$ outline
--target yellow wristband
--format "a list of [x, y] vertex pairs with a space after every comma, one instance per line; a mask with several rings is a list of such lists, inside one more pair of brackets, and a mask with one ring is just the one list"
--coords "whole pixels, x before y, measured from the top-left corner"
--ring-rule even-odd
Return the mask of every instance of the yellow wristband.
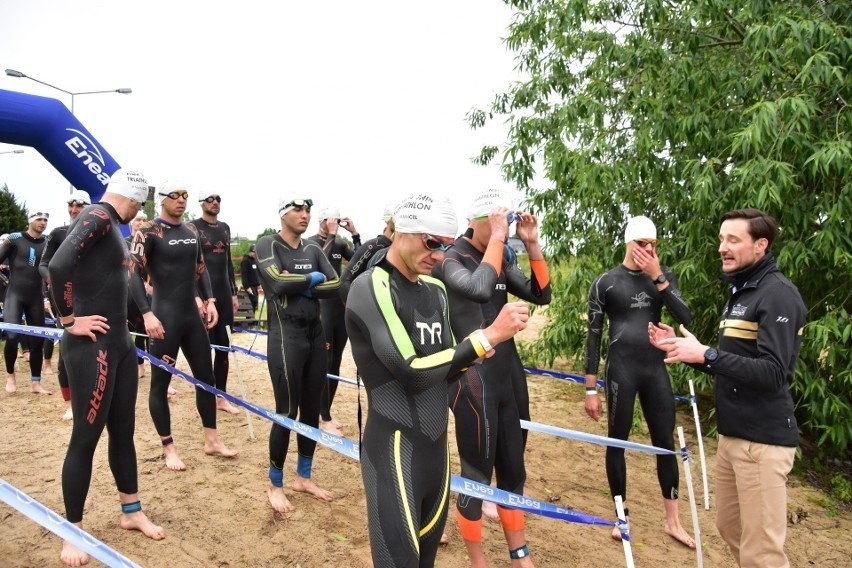
[[481, 357], [485, 355], [487, 351], [486, 351], [481, 343], [477, 333], [472, 333], [468, 338], [472, 345], [478, 357]]

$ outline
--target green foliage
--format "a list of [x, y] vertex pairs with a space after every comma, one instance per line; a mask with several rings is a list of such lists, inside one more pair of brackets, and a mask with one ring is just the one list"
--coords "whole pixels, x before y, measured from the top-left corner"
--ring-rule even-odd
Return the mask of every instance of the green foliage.
[[27, 218], [27, 213], [25, 204], [19, 204], [15, 195], [11, 192], [5, 183], [0, 190], [0, 234], [25, 231], [28, 227]]
[[[596, 274], [622, 261], [621, 233], [628, 215], [647, 214], [658, 224], [661, 260], [675, 271], [695, 317], [690, 330], [705, 342], [713, 342], [726, 289], [720, 284], [716, 237], [722, 212], [753, 205], [777, 217], [782, 230], [773, 248], [780, 268], [798, 287], [810, 311], [793, 391], [800, 423], [822, 452], [843, 454], [852, 445], [852, 316], [852, 229], [852, 149], [851, 12], [848, 1], [689, 0], [675, 3], [647, 0], [505, 0], [516, 12], [506, 40], [525, 78], [496, 96], [488, 108], [470, 112], [469, 123], [475, 129], [494, 119], [509, 124], [508, 140], [501, 146], [487, 145], [473, 161], [484, 164], [500, 157], [505, 178], [526, 193], [532, 210], [547, 213], [541, 226], [550, 258], [560, 265], [573, 258], [572, 271], [556, 273], [549, 325], [533, 349], [550, 362], [558, 355], [582, 361], [588, 288]], [[685, 392], [685, 378], [693, 378], [699, 391], [711, 389], [710, 378], [679, 365], [672, 370], [679, 392]]]
[[257, 235], [257, 237], [258, 241], [261, 237], [268, 235], [273, 235], [280, 231], [277, 229], [271, 228], [267, 228]]
[[852, 481], [848, 476], [841, 473], [837, 473], [830, 479], [831, 491], [830, 489], [831, 495], [840, 501], [848, 505], [852, 503]]

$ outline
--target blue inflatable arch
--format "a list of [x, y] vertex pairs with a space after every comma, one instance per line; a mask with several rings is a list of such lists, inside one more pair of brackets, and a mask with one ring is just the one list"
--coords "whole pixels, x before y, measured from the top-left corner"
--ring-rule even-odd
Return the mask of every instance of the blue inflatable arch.
[[0, 89], [0, 142], [31, 147], [37, 151], [62, 175], [76, 188], [88, 191], [94, 203], [101, 199], [112, 173], [121, 167], [112, 157], [76, 118], [64, 104], [56, 99], [32, 95]]

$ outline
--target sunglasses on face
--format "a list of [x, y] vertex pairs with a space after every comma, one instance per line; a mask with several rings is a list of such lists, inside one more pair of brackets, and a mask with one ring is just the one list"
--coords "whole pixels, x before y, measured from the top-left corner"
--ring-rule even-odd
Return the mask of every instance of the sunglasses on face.
[[655, 247], [657, 242], [656, 240], [634, 240], [634, 244], [635, 242], [639, 247], [644, 248], [649, 244]]
[[425, 248], [430, 251], [435, 252], [446, 252], [450, 248], [451, 244], [446, 244], [442, 241], [435, 237], [429, 234], [423, 234], [421, 236], [422, 242]]
[[160, 196], [168, 197], [170, 199], [176, 200], [182, 197], [184, 200], [188, 199], [189, 195], [188, 191], [174, 191], [167, 193], [159, 193]]
[[74, 205], [82, 207], [88, 204], [84, 201], [80, 200], [72, 200], [67, 202], [68, 206]]
[[209, 196], [201, 201], [205, 202], [206, 203], [211, 204], [215, 201], [221, 203], [222, 200], [221, 196], [216, 195], [214, 196]]

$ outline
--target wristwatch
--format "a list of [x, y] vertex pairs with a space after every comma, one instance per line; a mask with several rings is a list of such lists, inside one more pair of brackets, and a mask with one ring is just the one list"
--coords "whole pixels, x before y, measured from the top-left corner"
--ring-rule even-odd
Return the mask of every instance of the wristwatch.
[[704, 361], [705, 365], [709, 365], [716, 362], [718, 358], [718, 352], [715, 348], [709, 347], [704, 354]]
[[662, 284], [668, 281], [664, 274], [660, 274], [657, 278], [652, 281], [656, 285]]

